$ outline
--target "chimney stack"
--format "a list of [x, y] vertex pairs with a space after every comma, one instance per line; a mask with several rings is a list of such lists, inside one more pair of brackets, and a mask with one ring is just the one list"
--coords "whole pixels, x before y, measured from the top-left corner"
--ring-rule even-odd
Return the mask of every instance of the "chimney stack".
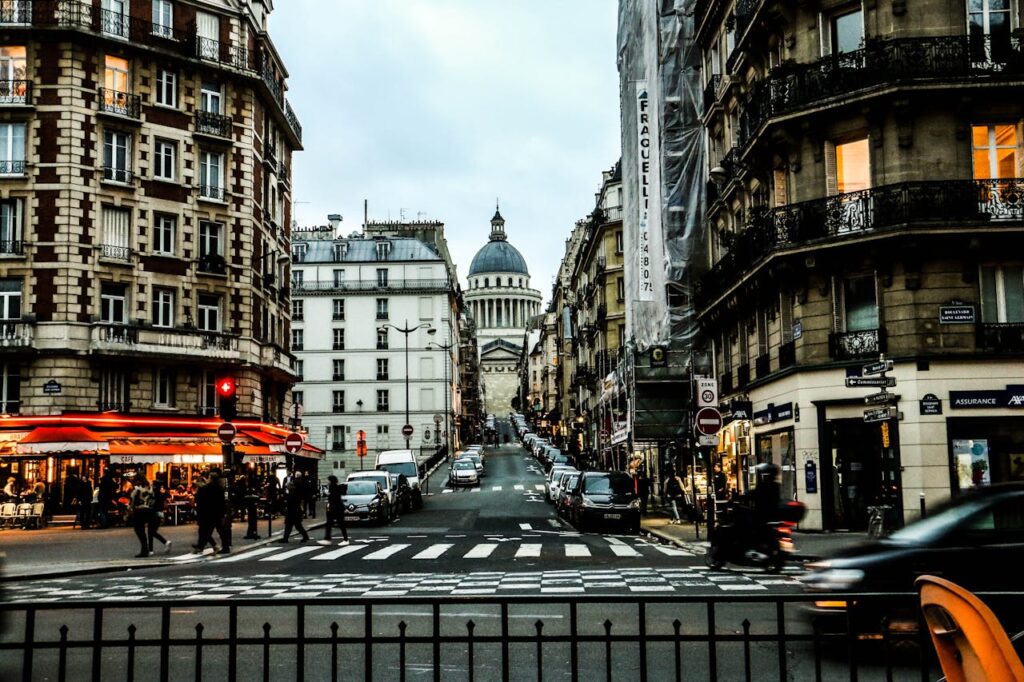
[[342, 222], [343, 218], [341, 214], [329, 214], [327, 217], [330, 225], [334, 234], [335, 238], [341, 236], [339, 232], [340, 224]]

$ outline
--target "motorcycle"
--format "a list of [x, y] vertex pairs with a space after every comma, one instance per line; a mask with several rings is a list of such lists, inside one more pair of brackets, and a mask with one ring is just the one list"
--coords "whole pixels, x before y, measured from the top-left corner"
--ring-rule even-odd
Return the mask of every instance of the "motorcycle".
[[721, 569], [728, 563], [744, 566], [760, 567], [774, 573], [780, 572], [794, 549], [792, 530], [805, 514], [804, 504], [793, 501], [782, 504], [775, 519], [766, 523], [750, 522], [751, 509], [731, 509], [711, 537], [711, 543], [706, 556], [709, 567], [715, 570]]

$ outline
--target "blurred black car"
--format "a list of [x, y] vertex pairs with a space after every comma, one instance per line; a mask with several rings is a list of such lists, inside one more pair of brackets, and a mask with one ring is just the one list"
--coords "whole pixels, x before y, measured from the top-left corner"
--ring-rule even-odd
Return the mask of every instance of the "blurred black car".
[[587, 530], [597, 530], [610, 527], [624, 527], [633, 532], [640, 532], [640, 502], [634, 490], [633, 480], [628, 474], [621, 472], [584, 472], [578, 479], [575, 487], [570, 493], [568, 512], [571, 521], [581, 532]]
[[[908, 619], [916, 623], [916, 601], [900, 603], [896, 600], [852, 601], [828, 598], [828, 593], [871, 592], [914, 592], [914, 580], [921, 575], [934, 575], [948, 579], [972, 591], [1021, 592], [1024, 586], [1024, 484], [1000, 484], [972, 490], [943, 506], [924, 519], [910, 524], [883, 539], [840, 551], [830, 558], [810, 565], [810, 571], [802, 580], [809, 591], [823, 593], [810, 615], [823, 627], [833, 620], [844, 630], [847, 610], [858, 631], [877, 630], [884, 616], [909, 626]], [[1015, 610], [1019, 612], [1020, 601], [1014, 599]]]

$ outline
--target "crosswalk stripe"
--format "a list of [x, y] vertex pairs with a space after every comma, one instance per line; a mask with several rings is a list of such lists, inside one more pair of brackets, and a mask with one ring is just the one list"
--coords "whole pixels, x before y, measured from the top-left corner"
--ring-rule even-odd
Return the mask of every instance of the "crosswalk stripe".
[[409, 544], [396, 544], [376, 551], [363, 557], [363, 560], [376, 560], [385, 559], [397, 553], [410, 546]]
[[311, 552], [321, 549], [317, 544], [312, 546], [300, 547], [296, 549], [260, 559], [260, 561], [283, 561], [290, 558]]
[[521, 530], [532, 530], [532, 525], [529, 523], [520, 523], [519, 526]]
[[515, 555], [516, 558], [531, 557], [539, 557], [541, 552], [542, 545], [538, 543], [525, 543], [520, 546]]
[[441, 494], [449, 493], [453, 492], [453, 490], [449, 488], [446, 488], [441, 491], [443, 493]]
[[492, 491], [499, 492], [497, 491], [502, 491], [502, 486], [498, 485], [496, 486], [492, 486]]
[[441, 543], [433, 545], [413, 556], [412, 559], [435, 559], [439, 557], [449, 549], [455, 545], [452, 544]]
[[671, 547], [656, 545], [653, 547], [658, 551], [669, 556], [693, 556], [693, 554], [677, 547]]
[[534, 486], [535, 490], [541, 491], [545, 491], [545, 486], [542, 484], [535, 484]]
[[369, 545], [347, 545], [331, 551], [311, 557], [312, 560], [319, 560], [323, 561], [336, 559], [361, 550]]
[[621, 557], [632, 557], [641, 556], [640, 553], [627, 545], [622, 544], [620, 545], [611, 545], [610, 548], [615, 555]]
[[244, 553], [238, 554], [219, 560], [218, 563], [236, 562], [246, 560], [261, 555], [277, 551], [279, 551], [279, 547], [262, 547]]
[[480, 492], [480, 488], [478, 487], [474, 487], [476, 488], [471, 488], [470, 492], [474, 493], [478, 493]]
[[524, 485], [520, 484], [516, 484], [515, 486], [514, 484], [514, 489], [520, 491], [524, 490]]
[[464, 558], [471, 559], [480, 559], [489, 557], [498, 546], [496, 543], [482, 543], [476, 545], [468, 552], [464, 556]]
[[565, 544], [565, 555], [568, 557], [587, 557], [591, 556], [591, 552], [587, 546], [582, 544]]

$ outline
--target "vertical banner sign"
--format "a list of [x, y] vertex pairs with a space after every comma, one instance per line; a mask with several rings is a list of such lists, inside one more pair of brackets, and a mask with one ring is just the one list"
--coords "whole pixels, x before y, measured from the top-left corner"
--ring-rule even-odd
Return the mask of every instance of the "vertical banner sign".
[[638, 280], [640, 301], [654, 301], [654, 287], [651, 269], [649, 218], [651, 196], [654, 189], [652, 181], [652, 165], [653, 144], [651, 132], [651, 104], [646, 80], [636, 82], [637, 129], [638, 133], [638, 202], [639, 218], [638, 241]]

